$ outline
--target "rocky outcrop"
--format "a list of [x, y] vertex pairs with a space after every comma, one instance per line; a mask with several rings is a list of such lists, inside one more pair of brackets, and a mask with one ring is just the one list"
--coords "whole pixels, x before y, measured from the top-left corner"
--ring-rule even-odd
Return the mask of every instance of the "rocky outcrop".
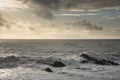
[[59, 61], [55, 61], [52, 65], [51, 63], [51, 66], [56, 67], [63, 67], [67, 66], [63, 63]]
[[[48, 58], [36, 57], [20, 57], [12, 56], [9, 56], [5, 57], [0, 57], [0, 68], [12, 68], [27, 64], [29, 64], [30, 62], [30, 64], [34, 63], [39, 64], [43, 64], [48, 65], [54, 67], [65, 67], [66, 66], [62, 61], [61, 59], [57, 58], [50, 58], [52, 57]], [[49, 71], [51, 70], [49, 69], [45, 69]]]
[[4, 63], [7, 62], [5, 63], [10, 62], [17, 62], [21, 60], [17, 57], [13, 56], [7, 56], [9, 57], [1, 58], [0, 59], [0, 63]]
[[21, 60], [17, 57], [13, 56], [9, 56], [4, 58], [2, 57], [0, 57], [0, 68], [13, 68], [19, 66], [19, 61]]
[[49, 68], [44, 68], [46, 69], [42, 69], [45, 70], [47, 72], [54, 72]]
[[81, 61], [81, 63], [93, 63], [101, 65], [119, 65], [119, 64], [113, 61], [111, 61], [106, 59], [100, 58], [94, 56], [94, 57], [91, 55], [85, 54], [81, 54], [80, 58], [81, 57], [82, 57], [86, 59], [86, 60]]
[[40, 64], [45, 64], [55, 67], [65, 67], [66, 66], [62, 61], [60, 58], [53, 58], [49, 57], [51, 58], [41, 59], [37, 60], [36, 62]]

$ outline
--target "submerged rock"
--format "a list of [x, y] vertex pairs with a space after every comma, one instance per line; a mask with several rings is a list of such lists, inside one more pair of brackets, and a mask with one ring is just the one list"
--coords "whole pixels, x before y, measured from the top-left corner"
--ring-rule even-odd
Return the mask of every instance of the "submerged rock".
[[48, 72], [54, 72], [49, 68], [44, 68], [46, 69], [42, 69]]
[[81, 57], [85, 58], [86, 60], [80, 62], [83, 63], [93, 63], [101, 65], [120, 65], [118, 63], [105, 59], [100, 58], [96, 57], [91, 56], [93, 55], [81, 54]]
[[51, 66], [56, 67], [63, 67], [67, 66], [63, 63], [58, 61], [56, 61], [52, 64], [51, 65]]

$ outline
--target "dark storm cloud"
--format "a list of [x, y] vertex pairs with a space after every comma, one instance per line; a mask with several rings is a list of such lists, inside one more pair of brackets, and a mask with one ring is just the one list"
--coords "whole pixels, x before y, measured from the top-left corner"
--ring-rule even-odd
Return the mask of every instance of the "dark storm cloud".
[[57, 10], [62, 9], [66, 10], [71, 9], [78, 9], [76, 10], [81, 9], [100, 9], [107, 8], [120, 7], [120, 0], [18, 0], [20, 1], [24, 1], [22, 2], [28, 5], [32, 8], [34, 8], [35, 13], [39, 16], [46, 19], [53, 19], [54, 17], [52, 13], [53, 9], [54, 11]]
[[93, 24], [86, 20], [77, 20], [79, 21], [74, 21], [66, 23], [64, 24], [68, 26], [77, 27], [79, 29], [94, 30], [103, 30], [103, 27], [96, 25]]
[[35, 4], [42, 5], [49, 8], [55, 9], [59, 8], [63, 8], [67, 9], [76, 8], [81, 9], [81, 8], [85, 9], [94, 8], [102, 8], [115, 7], [120, 6], [120, 0], [25, 0], [24, 2], [26, 3], [31, 2]]
[[[109, 8], [109, 7], [117, 7], [117, 6], [120, 6], [120, 0], [61, 0], [62, 1], [62, 6], [61, 6], [62, 8], [70, 9], [73, 8], [76, 9], [77, 8], [77, 9], [97, 9], [97, 8]], [[63, 6], [63, 7], [62, 7]]]
[[59, 7], [60, 1], [61, 0], [32, 0], [32, 2], [38, 4], [39, 6], [39, 4], [49, 8], [56, 9]]
[[49, 19], [49, 20], [53, 19], [53, 15], [48, 9], [42, 8], [43, 9], [38, 9], [33, 11], [37, 14], [36, 15], [41, 17], [42, 18]]
[[57, 10], [59, 6], [59, 0], [25, 0], [22, 2], [26, 4], [32, 9], [34, 9], [32, 11], [38, 16], [45, 19], [49, 19], [50, 20], [54, 18], [53, 13], [52, 15], [52, 10]]

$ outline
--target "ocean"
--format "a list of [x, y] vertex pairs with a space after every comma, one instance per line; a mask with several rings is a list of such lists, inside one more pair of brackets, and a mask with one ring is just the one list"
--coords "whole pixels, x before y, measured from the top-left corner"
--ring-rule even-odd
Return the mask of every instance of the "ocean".
[[[0, 39], [0, 80], [120, 80], [120, 65], [119, 67], [120, 61], [120, 41], [119, 39], [113, 40], [86, 40], [75, 40], [71, 39], [51, 40], [53, 39], [45, 40], [14, 40], [6, 40], [2, 39], [1, 41]], [[55, 64], [53, 63], [57, 61], [58, 61], [65, 65], [61, 67], [56, 67], [50, 64]], [[48, 70], [45, 69], [47, 68], [51, 69], [52, 73]]]

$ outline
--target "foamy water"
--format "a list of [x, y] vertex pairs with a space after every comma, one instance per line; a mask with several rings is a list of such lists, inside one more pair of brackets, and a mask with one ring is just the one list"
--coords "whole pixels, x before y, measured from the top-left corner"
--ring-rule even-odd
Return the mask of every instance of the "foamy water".
[[[103, 65], [93, 63], [95, 62], [84, 63], [86, 64], [80, 63], [85, 58], [80, 56], [82, 54], [89, 54], [89, 55], [98, 59], [103, 59], [114, 62], [120, 64], [120, 40], [0, 40], [0, 55], [1, 59], [4, 59], [5, 63], [4, 61], [1, 65], [0, 63], [1, 68], [0, 71], [0, 80], [119, 80], [120, 78], [120, 66], [118, 65]], [[53, 62], [55, 61], [59, 61], [63, 62], [66, 66], [64, 67], [56, 68], [48, 64]], [[5, 60], [7, 56], [15, 56], [21, 60], [17, 61], [14, 63], [10, 61], [6, 61]], [[51, 73], [44, 70], [42, 69], [48, 68], [48, 67], [52, 69], [53, 72]], [[11, 65], [15, 65], [16, 66], [11, 66]], [[39, 63], [36, 62], [39, 61]]]

